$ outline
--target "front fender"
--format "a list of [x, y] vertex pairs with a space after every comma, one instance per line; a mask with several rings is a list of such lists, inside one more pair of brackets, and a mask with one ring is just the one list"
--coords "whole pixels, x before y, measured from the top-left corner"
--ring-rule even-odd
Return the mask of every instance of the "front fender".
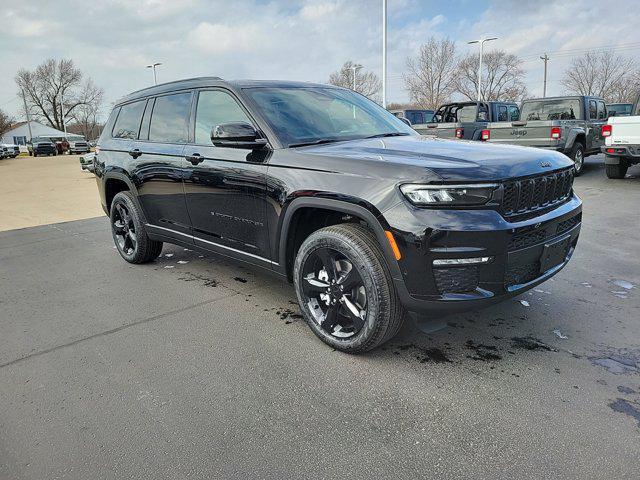
[[376, 208], [367, 202], [359, 199], [340, 200], [320, 197], [297, 197], [288, 204], [284, 212], [280, 217], [278, 228], [279, 234], [278, 254], [279, 264], [282, 269], [286, 269], [287, 242], [290, 232], [291, 222], [296, 211], [303, 207], [323, 208], [348, 214], [363, 219], [373, 231], [383, 252], [393, 278], [397, 279], [402, 278], [399, 266], [386, 236], [385, 230], [389, 230], [389, 226], [384, 218]]

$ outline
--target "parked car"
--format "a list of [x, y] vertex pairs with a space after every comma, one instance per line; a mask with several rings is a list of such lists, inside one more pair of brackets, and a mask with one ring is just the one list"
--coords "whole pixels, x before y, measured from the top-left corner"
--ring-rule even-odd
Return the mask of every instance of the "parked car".
[[572, 192], [573, 162], [556, 152], [469, 142], [428, 140], [371, 100], [350, 90], [328, 85], [271, 81], [224, 81], [216, 77], [177, 81], [140, 90], [116, 102], [100, 138], [94, 169], [103, 210], [109, 215], [114, 242], [123, 259], [133, 264], [150, 262], [160, 255], [164, 242], [221, 254], [265, 269], [293, 282], [305, 322], [322, 341], [337, 349], [354, 353], [369, 350], [392, 338], [402, 325], [405, 311], [444, 314], [483, 307], [517, 295], [552, 277], [567, 264], [575, 249], [581, 225], [581, 200]]
[[20, 153], [20, 149], [18, 145], [10, 144], [0, 144], [0, 158], [16, 158]]
[[89, 143], [83, 138], [74, 139], [76, 138], [69, 138], [69, 145], [68, 150], [70, 154], [81, 154], [90, 152], [90, 148]]
[[632, 114], [633, 108], [633, 103], [615, 103], [613, 104], [607, 104], [606, 106], [608, 117], [615, 116], [628, 116]]
[[55, 143], [50, 140], [46, 140], [34, 140], [32, 143], [31, 152], [35, 158], [40, 155], [57, 155], [57, 148]]
[[505, 122], [519, 119], [519, 109], [516, 103], [510, 102], [456, 102], [442, 105], [436, 111], [430, 124], [413, 126], [415, 130], [424, 135], [442, 138], [450, 138], [474, 140], [484, 140], [483, 134], [489, 122]]
[[434, 111], [426, 109], [395, 109], [389, 111], [398, 118], [402, 119], [406, 119], [409, 123], [411, 125], [423, 124], [431, 122], [433, 117]]
[[584, 157], [600, 153], [600, 148], [604, 143], [601, 133], [601, 128], [607, 121], [607, 112], [605, 104], [601, 98], [585, 96], [568, 96], [566, 97], [554, 97], [526, 100], [521, 105], [520, 121], [487, 124], [486, 141], [497, 143], [505, 143], [554, 150], [565, 154], [574, 162], [575, 174], [579, 175], [583, 172]]
[[602, 127], [602, 135], [605, 140], [605, 145], [601, 148], [605, 155], [605, 169], [607, 177], [613, 179], [619, 179], [624, 178], [629, 167], [640, 162], [640, 96], [632, 109], [633, 116], [614, 116], [609, 118], [607, 124]]
[[80, 156], [79, 159], [81, 170], [86, 171], [88, 171], [92, 173], [94, 172], [94, 163], [95, 153], [91, 152]]

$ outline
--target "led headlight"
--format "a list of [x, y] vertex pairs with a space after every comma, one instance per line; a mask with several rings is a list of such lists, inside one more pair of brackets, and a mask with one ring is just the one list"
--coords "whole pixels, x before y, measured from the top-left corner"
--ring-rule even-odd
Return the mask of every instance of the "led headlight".
[[467, 206], [482, 205], [486, 203], [490, 200], [497, 185], [493, 184], [463, 185], [437, 185], [415, 184], [405, 184], [400, 186], [401, 191], [409, 201], [416, 205], [423, 206]]

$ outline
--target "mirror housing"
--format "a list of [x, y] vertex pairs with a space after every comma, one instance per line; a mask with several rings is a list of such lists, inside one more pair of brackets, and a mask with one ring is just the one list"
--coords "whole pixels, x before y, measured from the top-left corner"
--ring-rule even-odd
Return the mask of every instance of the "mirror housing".
[[245, 122], [233, 122], [227, 123], [219, 124], [212, 128], [211, 133], [211, 140], [213, 145], [219, 147], [246, 149], [259, 149], [263, 147], [267, 144], [267, 140], [261, 137], [260, 133], [251, 125]]

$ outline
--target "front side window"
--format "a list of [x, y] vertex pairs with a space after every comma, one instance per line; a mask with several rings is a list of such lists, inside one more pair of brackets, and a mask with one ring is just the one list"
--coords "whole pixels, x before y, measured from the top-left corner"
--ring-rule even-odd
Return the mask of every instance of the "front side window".
[[191, 99], [191, 93], [182, 93], [178, 94], [168, 95], [156, 98], [151, 118], [149, 132], [149, 140], [167, 143], [186, 143], [188, 140], [188, 130]]
[[581, 119], [581, 114], [580, 101], [577, 99], [544, 99], [534, 101], [524, 102], [522, 106], [521, 119], [526, 121], [547, 120], [568, 120]]
[[145, 105], [145, 101], [140, 101], [124, 105], [122, 105], [112, 132], [113, 138], [133, 139], [137, 139], [141, 119]]
[[228, 93], [221, 91], [201, 91], [198, 97], [198, 101], [196, 110], [195, 131], [195, 141], [199, 144], [211, 144], [211, 131], [217, 125], [225, 123], [239, 122], [252, 123], [246, 114], [235, 100]]
[[336, 141], [390, 135], [416, 135], [415, 131], [389, 112], [365, 97], [351, 91], [330, 87], [257, 87], [244, 89], [261, 112], [283, 144], [290, 146], [325, 141]]

